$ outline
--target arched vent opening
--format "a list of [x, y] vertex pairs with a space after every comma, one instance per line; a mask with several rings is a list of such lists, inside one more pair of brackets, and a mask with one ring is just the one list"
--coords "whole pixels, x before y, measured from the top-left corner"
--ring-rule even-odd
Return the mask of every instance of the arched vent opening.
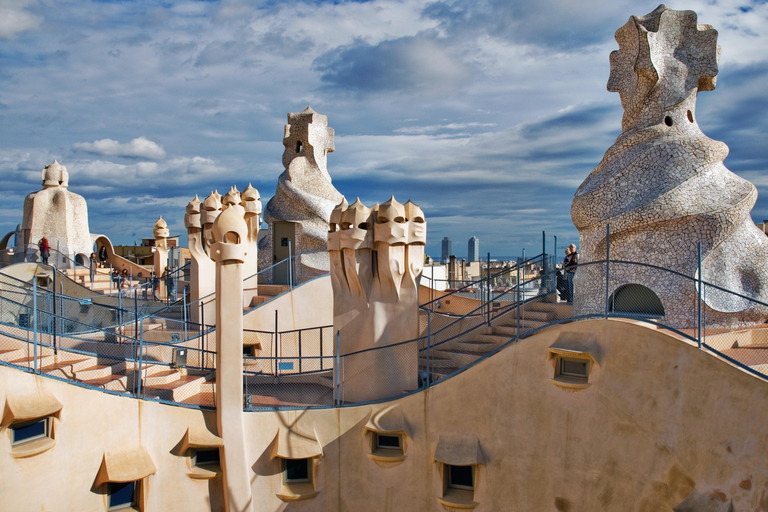
[[660, 299], [650, 288], [637, 284], [628, 284], [620, 287], [613, 293], [610, 299], [610, 306], [611, 312], [623, 315], [630, 315], [634, 316], [659, 318], [665, 315], [664, 307]]

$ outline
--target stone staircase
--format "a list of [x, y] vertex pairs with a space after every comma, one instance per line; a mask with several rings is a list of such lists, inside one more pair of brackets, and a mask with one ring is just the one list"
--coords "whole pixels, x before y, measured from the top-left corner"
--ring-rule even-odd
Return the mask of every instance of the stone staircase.
[[182, 368], [169, 368], [168, 366], [150, 363], [142, 366], [143, 379], [142, 384], [142, 394], [145, 396], [177, 402], [213, 406], [213, 400], [215, 381], [215, 370], [197, 370]]
[[249, 305], [249, 306], [244, 307], [244, 311], [248, 311], [270, 300], [276, 296], [289, 290], [288, 285], [277, 285], [259, 284], [257, 289], [258, 291], [258, 295], [253, 296]]
[[[535, 301], [525, 305], [521, 312], [519, 326], [516, 311], [506, 313], [493, 319], [490, 328], [486, 326], [481, 326], [470, 332], [453, 340], [446, 342], [433, 348], [429, 358], [430, 378], [433, 382], [451, 374], [481, 358], [516, 336], [519, 328], [523, 333], [548, 324], [558, 319], [571, 317], [572, 313], [572, 306], [562, 303]], [[425, 353], [419, 359], [420, 370], [425, 371], [427, 367], [427, 358]]]
[[[56, 355], [50, 347], [38, 347], [37, 364], [39, 372], [56, 377], [75, 381], [108, 390], [129, 393], [135, 393], [138, 383], [138, 366], [131, 361], [107, 359], [100, 357], [68, 352], [60, 348]], [[182, 368], [175, 369], [162, 364], [154, 364], [150, 363], [142, 364], [142, 392], [144, 396], [192, 404], [213, 406], [214, 382], [215, 370], [197, 370]], [[0, 339], [3, 347], [0, 351], [0, 361], [25, 368], [34, 368], [35, 362], [32, 346], [23, 341], [3, 337]]]
[[74, 269], [66, 269], [66, 275], [75, 282], [95, 292], [106, 294], [110, 293], [111, 278], [110, 269], [106, 268], [99, 268], [96, 272], [93, 283], [90, 280], [90, 269], [79, 267]]
[[[73, 353], [60, 349], [56, 355], [51, 347], [38, 347], [37, 362], [38, 371], [57, 377], [76, 381], [109, 390], [127, 392], [129, 388], [125, 362], [117, 360], [107, 360], [98, 357]], [[3, 348], [0, 352], [0, 361], [14, 365], [34, 369], [35, 363], [32, 346], [20, 341], [2, 337]]]
[[553, 302], [537, 301], [532, 301], [525, 305], [520, 312], [520, 325], [517, 324], [517, 311], [513, 310], [493, 319], [492, 324], [494, 333], [505, 336], [509, 339], [517, 336], [518, 328], [522, 329], [521, 333], [541, 327], [559, 319], [568, 318], [572, 316], [572, 308], [571, 304]]
[[752, 369], [768, 375], [768, 328], [762, 327], [715, 334], [707, 334], [704, 339], [707, 344], [720, 351], [725, 355]]

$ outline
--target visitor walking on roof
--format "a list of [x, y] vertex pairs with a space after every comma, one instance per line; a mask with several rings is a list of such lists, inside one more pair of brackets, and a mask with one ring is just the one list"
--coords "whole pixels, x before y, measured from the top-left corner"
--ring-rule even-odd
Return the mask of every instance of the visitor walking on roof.
[[567, 302], [572, 304], [574, 296], [573, 280], [578, 264], [578, 252], [575, 244], [570, 244], [569, 247], [570, 253], [566, 258], [563, 265], [565, 268], [567, 280]]
[[90, 282], [93, 288], [93, 284], [95, 276], [97, 266], [97, 264], [98, 266], [96, 253], [91, 253], [89, 260], [90, 260]]
[[176, 276], [172, 268], [170, 269], [166, 266], [165, 273], [165, 278], [167, 295], [168, 299], [172, 302], [176, 302], [176, 284], [177, 286]]
[[44, 235], [41, 239], [38, 244], [42, 261], [43, 264], [48, 265], [48, 261], [50, 254], [50, 247], [47, 239]]
[[152, 271], [150, 281], [151, 279], [152, 295], [154, 301], [158, 301], [160, 300], [158, 295], [160, 279], [154, 274], [154, 271]]
[[99, 260], [101, 264], [102, 267], [106, 267], [107, 261], [107, 253], [106, 246], [102, 245], [99, 250]]
[[114, 268], [111, 274], [111, 280], [114, 288], [116, 288], [119, 292], [120, 288], [120, 274], [117, 268]]

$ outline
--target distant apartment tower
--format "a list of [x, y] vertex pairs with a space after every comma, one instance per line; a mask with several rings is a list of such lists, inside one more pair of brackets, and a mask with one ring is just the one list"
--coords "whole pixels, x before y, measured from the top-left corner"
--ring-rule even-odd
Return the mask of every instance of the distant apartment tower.
[[451, 253], [452, 246], [451, 245], [451, 239], [448, 237], [444, 237], [442, 241], [441, 263], [446, 264], [448, 263]]
[[468, 254], [467, 261], [469, 262], [480, 261], [479, 239], [473, 236], [469, 239], [468, 244]]

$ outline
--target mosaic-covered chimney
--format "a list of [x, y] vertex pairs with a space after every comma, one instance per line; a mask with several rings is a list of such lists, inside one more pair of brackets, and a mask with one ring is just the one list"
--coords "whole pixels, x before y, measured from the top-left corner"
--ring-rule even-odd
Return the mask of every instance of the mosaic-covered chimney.
[[[675, 11], [662, 5], [646, 16], [633, 16], [615, 34], [620, 49], [611, 53], [608, 90], [619, 93], [624, 111], [621, 135], [578, 189], [572, 203], [571, 216], [581, 235], [581, 263], [606, 259], [606, 226], [610, 224], [610, 259], [655, 265], [662, 269], [617, 263], [612, 266], [609, 292], [615, 301], [623, 291], [634, 290], [636, 312], [658, 314], [666, 324], [681, 328], [695, 327], [698, 291], [694, 280], [675, 276], [664, 268], [692, 277], [697, 275], [699, 242], [702, 249], [702, 280], [748, 297], [768, 300], [768, 239], [755, 226], [749, 214], [758, 196], [755, 186], [729, 171], [723, 164], [729, 147], [704, 135], [697, 122], [696, 101], [698, 92], [715, 89], [720, 49], [714, 28], [699, 24], [693, 11]], [[732, 326], [764, 322], [768, 311], [741, 297], [706, 286], [703, 291], [707, 326]], [[604, 266], [585, 266], [576, 271], [574, 307], [576, 315], [602, 311], [606, 303]], [[662, 307], [652, 307], [659, 299]]]

